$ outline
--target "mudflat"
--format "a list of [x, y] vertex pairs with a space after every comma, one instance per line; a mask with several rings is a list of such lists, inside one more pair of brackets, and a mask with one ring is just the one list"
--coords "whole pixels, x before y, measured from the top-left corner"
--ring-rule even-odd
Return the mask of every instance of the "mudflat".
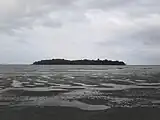
[[159, 74], [160, 68], [159, 66], [31, 66], [16, 65], [14, 66], [6, 66], [0, 67], [0, 120], [160, 120], [160, 72]]

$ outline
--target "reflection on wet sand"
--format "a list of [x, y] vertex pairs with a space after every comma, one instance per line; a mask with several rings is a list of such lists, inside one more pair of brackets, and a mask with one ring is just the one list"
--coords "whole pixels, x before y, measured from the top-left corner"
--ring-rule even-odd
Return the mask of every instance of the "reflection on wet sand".
[[[121, 118], [128, 119], [118, 113], [124, 114], [124, 112], [135, 115], [141, 114], [145, 114], [150, 112], [156, 116], [160, 117], [154, 110], [159, 110], [160, 104], [159, 99], [160, 101], [159, 93], [160, 95], [160, 82], [158, 81], [159, 77], [158, 68], [146, 69], [130, 67], [119, 67], [89, 68], [78, 68], [80, 69], [73, 68], [68, 69], [63, 69], [63, 67], [57, 69], [55, 68], [41, 68], [42, 70], [38, 67], [33, 70], [29, 67], [27, 71], [23, 70], [19, 71], [17, 69], [15, 73], [8, 73], [6, 72], [1, 74], [0, 79], [0, 116], [3, 116], [3, 120], [11, 120], [13, 119], [5, 115], [7, 114], [16, 118], [12, 120], [19, 120], [22, 119], [27, 120], [31, 119], [32, 120], [43, 120], [44, 115], [48, 115], [47, 120], [53, 119], [54, 115], [58, 115], [57, 119], [60, 119], [62, 115], [66, 115], [66, 119], [71, 117], [68, 115], [77, 114], [83, 114], [87, 116], [82, 120], [87, 120], [87, 117], [91, 118], [93, 120], [99, 120], [97, 118], [114, 120], [117, 119], [113, 116], [117, 115]], [[23, 118], [21, 115], [18, 119], [18, 114], [28, 115], [31, 116], [33, 111], [37, 117], [27, 117]], [[75, 117], [75, 120], [80, 119], [77, 117]], [[136, 113], [138, 109], [140, 113]], [[59, 109], [56, 112], [55, 109]], [[155, 109], [151, 109], [154, 107]], [[144, 118], [149, 120], [148, 118]]]

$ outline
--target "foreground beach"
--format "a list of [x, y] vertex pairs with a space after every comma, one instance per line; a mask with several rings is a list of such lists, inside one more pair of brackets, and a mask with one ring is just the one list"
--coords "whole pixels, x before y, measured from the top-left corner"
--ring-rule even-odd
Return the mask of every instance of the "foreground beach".
[[18, 108], [6, 109], [2, 111], [0, 111], [0, 118], [3, 120], [159, 120], [160, 118], [160, 109], [156, 108], [148, 108], [146, 107], [142, 108], [136, 107], [138, 108], [113, 108], [109, 110], [99, 111], [86, 111], [74, 108], [60, 107], [42, 107], [44, 108], [38, 107], [22, 107]]
[[69, 120], [160, 120], [160, 83], [159, 81], [160, 75], [159, 73], [160, 67], [151, 66], [145, 67], [147, 66], [4, 66], [0, 68], [0, 120]]

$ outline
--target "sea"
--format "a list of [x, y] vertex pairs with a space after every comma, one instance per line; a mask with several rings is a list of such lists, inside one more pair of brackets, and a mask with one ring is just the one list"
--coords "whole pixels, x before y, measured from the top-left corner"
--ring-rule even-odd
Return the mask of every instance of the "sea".
[[[74, 119], [88, 120], [88, 114], [91, 115], [101, 112], [107, 111], [119, 108], [123, 109], [146, 108], [155, 108], [160, 111], [160, 66], [128, 66], [130, 65], [122, 66], [113, 66], [87, 65], [0, 65], [0, 120], [33, 120], [48, 120], [52, 119], [57, 120], [63, 120], [62, 116], [72, 115]], [[86, 117], [78, 116], [83, 111], [85, 115], [87, 113]], [[81, 112], [77, 112], [75, 116], [74, 113], [76, 110]]]

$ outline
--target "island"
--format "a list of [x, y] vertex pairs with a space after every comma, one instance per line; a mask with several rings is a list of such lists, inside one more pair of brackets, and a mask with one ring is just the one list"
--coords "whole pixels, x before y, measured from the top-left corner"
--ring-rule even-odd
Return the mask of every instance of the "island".
[[43, 60], [34, 62], [33, 65], [126, 65], [126, 63], [122, 61], [115, 61], [104, 59], [106, 60], [99, 60], [101, 59], [93, 60], [84, 59], [82, 60], [73, 60], [59, 59], [51, 59], [49, 60]]

